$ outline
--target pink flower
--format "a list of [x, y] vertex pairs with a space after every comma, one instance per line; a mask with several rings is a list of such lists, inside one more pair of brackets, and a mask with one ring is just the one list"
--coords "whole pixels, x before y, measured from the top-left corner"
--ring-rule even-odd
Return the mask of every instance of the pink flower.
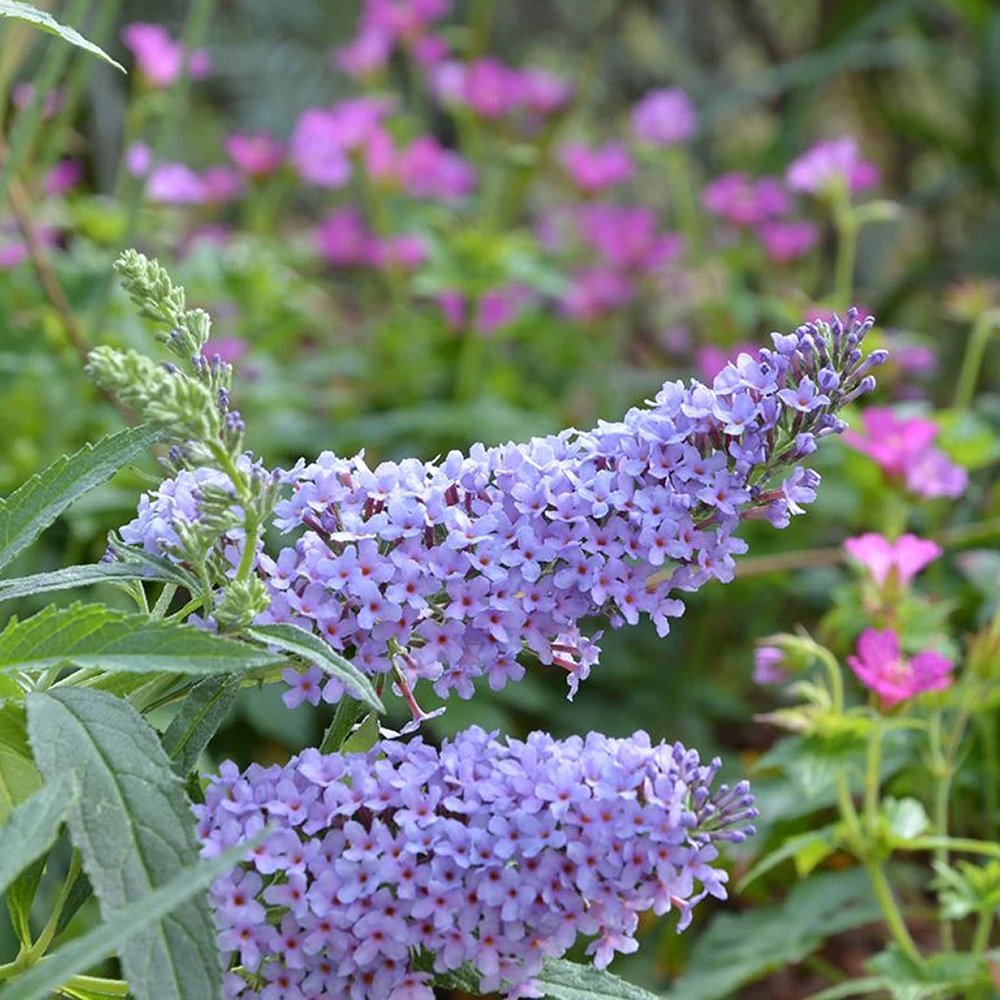
[[130, 144], [125, 153], [125, 161], [126, 169], [132, 177], [145, 177], [149, 172], [152, 165], [152, 150], [147, 144], [140, 142]]
[[[122, 40], [135, 58], [139, 71], [154, 88], [165, 88], [174, 83], [181, 73], [184, 62], [184, 49], [180, 42], [176, 41], [162, 25], [142, 22], [136, 22], [125, 27], [122, 32]], [[210, 71], [210, 58], [205, 50], [196, 50], [190, 53], [187, 70], [192, 79], [203, 79]]]
[[967, 476], [964, 470], [950, 461], [947, 456], [932, 444], [939, 430], [933, 422], [920, 418], [899, 419], [891, 409], [882, 407], [869, 407], [863, 414], [864, 434], [848, 430], [844, 435], [845, 442], [875, 460], [887, 476], [903, 481], [911, 493], [927, 498], [962, 495], [967, 482]]
[[338, 119], [330, 109], [312, 108], [305, 111], [300, 117], [291, 138], [289, 159], [302, 179], [321, 187], [336, 188], [344, 185], [350, 177], [351, 165], [342, 143]]
[[422, 238], [413, 234], [399, 234], [376, 242], [373, 248], [373, 262], [376, 267], [385, 268], [396, 267], [408, 270], [412, 270], [418, 267], [427, 259], [427, 247]]
[[155, 203], [173, 205], [196, 204], [205, 201], [205, 187], [200, 177], [189, 167], [180, 163], [164, 163], [153, 168], [148, 175], [146, 187], [146, 194], [149, 200]]
[[478, 303], [474, 324], [476, 331], [483, 335], [488, 335], [516, 320], [523, 305], [530, 295], [529, 290], [523, 285], [512, 285], [492, 289], [484, 293]]
[[732, 172], [719, 176], [704, 187], [701, 197], [702, 204], [709, 213], [721, 216], [737, 226], [753, 226], [785, 213], [790, 207], [790, 198], [778, 178], [764, 177], [754, 180], [741, 172]]
[[350, 209], [344, 209], [328, 215], [319, 225], [315, 233], [316, 246], [325, 259], [336, 266], [369, 266], [375, 262], [376, 252], [375, 237], [367, 229], [359, 213]]
[[697, 127], [697, 119], [694, 107], [686, 93], [678, 88], [651, 90], [634, 107], [632, 113], [632, 128], [637, 137], [656, 146], [669, 146], [683, 142], [693, 135]]
[[232, 161], [243, 174], [250, 177], [261, 177], [271, 174], [279, 168], [285, 156], [284, 146], [269, 132], [252, 133], [234, 133], [225, 139], [225, 148]]
[[57, 196], [62, 194], [80, 181], [83, 175], [83, 167], [79, 161], [72, 159], [63, 159], [53, 166], [46, 175], [43, 182], [43, 189], [45, 194], [51, 196]]
[[206, 169], [201, 176], [203, 199], [206, 203], [220, 203], [233, 200], [241, 195], [243, 191], [243, 178], [233, 169], [223, 164]]
[[519, 74], [495, 58], [485, 57], [466, 64], [463, 88], [463, 100], [475, 112], [485, 118], [498, 118], [506, 116], [519, 106], [522, 98], [522, 80]]
[[538, 68], [526, 68], [521, 73], [520, 91], [523, 103], [528, 110], [540, 115], [548, 115], [564, 107], [572, 98], [573, 91], [571, 86], [562, 78], [546, 70]]
[[905, 586], [926, 566], [940, 556], [943, 550], [937, 543], [909, 534], [904, 534], [894, 542], [877, 533], [868, 533], [844, 541], [844, 548], [847, 553], [868, 570], [879, 587], [883, 587], [893, 571], [899, 584]]
[[28, 249], [26, 244], [18, 242], [0, 245], [0, 270], [8, 270], [13, 268], [24, 262], [28, 256]]
[[[19, 111], [25, 109], [35, 97], [35, 85], [26, 81], [15, 85], [12, 91], [12, 103]], [[58, 112], [62, 105], [62, 93], [58, 88], [46, 92], [42, 101], [42, 120], [50, 118]]]
[[370, 77], [385, 67], [394, 48], [394, 38], [390, 32], [373, 26], [362, 30], [356, 38], [346, 45], [336, 50], [334, 54], [334, 62], [337, 67], [350, 76], [356, 78]]
[[470, 192], [475, 182], [475, 174], [471, 166], [456, 153], [443, 147], [431, 135], [416, 138], [397, 158], [395, 171], [404, 190], [416, 197], [449, 199], [462, 197]]
[[231, 364], [237, 362], [246, 354], [248, 346], [245, 340], [236, 336], [223, 336], [216, 338], [210, 338], [203, 347], [202, 352], [206, 358], [210, 359], [217, 355], [221, 360]]
[[713, 344], [700, 345], [695, 354], [695, 361], [699, 377], [707, 383], [711, 383], [730, 361], [736, 361], [739, 355], [746, 353], [757, 359], [756, 345], [749, 343], [742, 343], [733, 347], [723, 348]]
[[813, 146], [791, 164], [786, 173], [787, 184], [793, 189], [813, 194], [821, 194], [839, 186], [845, 186], [850, 193], [857, 193], [878, 184], [881, 175], [876, 165], [861, 158], [856, 140], [850, 136], [842, 136], [836, 139], [823, 141]]
[[458, 290], [445, 290], [437, 295], [436, 300], [446, 324], [452, 330], [459, 330], [465, 327], [466, 319], [466, 306], [465, 297]]
[[634, 172], [633, 161], [623, 146], [614, 142], [610, 142], [597, 149], [592, 150], [580, 143], [568, 143], [561, 148], [559, 155], [562, 164], [576, 186], [586, 193], [597, 193], [628, 180]]
[[605, 262], [614, 267], [626, 270], [633, 269], [641, 271], [652, 270], [676, 258], [682, 250], [682, 239], [676, 234], [657, 234], [655, 213], [650, 209], [640, 206], [624, 206], [609, 204], [596, 204], [583, 208], [579, 220], [581, 237], [597, 251]]
[[942, 690], [950, 685], [954, 662], [934, 651], [921, 652], [911, 658], [902, 655], [898, 637], [892, 629], [879, 630], [867, 629], [860, 636], [857, 646], [857, 656], [848, 656], [847, 661], [852, 670], [863, 684], [878, 695], [886, 709], [923, 692]]
[[819, 228], [811, 222], [803, 220], [788, 221], [772, 220], [760, 224], [757, 233], [768, 257], [778, 263], [784, 263], [801, 257], [815, 246], [819, 237]]
[[761, 686], [782, 683], [789, 679], [789, 672], [782, 668], [787, 656], [777, 647], [765, 645], [756, 647], [754, 654], [754, 668], [752, 676], [754, 682]]
[[609, 311], [619, 308], [631, 299], [633, 292], [633, 287], [629, 279], [614, 271], [604, 268], [594, 268], [574, 275], [568, 292], [564, 294], [560, 302], [560, 314], [576, 320], [589, 321], [596, 320]]

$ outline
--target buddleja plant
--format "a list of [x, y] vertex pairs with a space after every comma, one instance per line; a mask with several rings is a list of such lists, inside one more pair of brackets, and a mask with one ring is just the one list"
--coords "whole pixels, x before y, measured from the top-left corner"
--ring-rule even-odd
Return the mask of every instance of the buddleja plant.
[[[0, 504], [0, 568], [9, 562], [80, 495], [158, 441], [169, 477], [140, 503], [137, 518], [111, 537], [107, 561], [0, 583], [0, 601], [111, 580], [124, 585], [137, 603], [132, 614], [91, 603], [49, 608], [23, 621], [11, 620], [0, 637], [0, 880], [22, 948], [0, 971], [0, 999], [32, 1000], [57, 989], [67, 996], [333, 998], [432, 1000], [434, 985], [519, 996], [640, 998], [646, 994], [603, 971], [615, 953], [635, 951], [638, 913], [678, 911], [682, 930], [699, 899], [727, 894], [719, 849], [750, 834], [755, 813], [747, 784], [715, 786], [719, 763], [645, 736], [502, 739], [473, 728], [438, 747], [379, 733], [383, 698], [400, 697], [420, 727], [420, 685], [472, 697], [483, 678], [495, 689], [545, 665], [566, 671], [572, 693], [598, 660], [597, 635], [584, 635], [581, 620], [602, 614], [616, 628], [649, 614], [663, 634], [684, 606], [676, 595], [732, 576], [741, 520], [764, 517], [780, 528], [814, 498], [819, 477], [797, 463], [842, 426], [836, 411], [874, 384], [859, 344], [870, 323], [810, 324], [725, 368], [712, 385], [668, 383], [650, 404], [598, 429], [447, 456], [442, 463], [367, 464], [325, 453], [288, 471], [270, 470], [244, 450], [242, 419], [230, 406], [231, 368], [202, 354], [211, 322], [157, 264], [131, 251], [117, 262], [123, 284], [172, 360], [101, 348], [91, 353], [90, 373], [145, 421], [57, 463]], [[226, 765], [204, 783], [192, 772], [241, 686], [282, 680], [288, 705], [326, 700], [338, 708], [322, 744], [279, 767]], [[52, 911], [38, 934], [28, 919], [36, 889], [64, 823], [74, 851]], [[51, 950], [72, 912], [92, 891], [105, 922], [82, 938]], [[110, 953], [119, 956], [125, 981], [93, 979], [82, 972]], [[579, 935], [588, 938], [592, 967], [560, 961]], [[143, 716], [173, 705], [173, 720], [159, 733]], [[267, 524], [280, 541], [278, 551], [265, 551]]]

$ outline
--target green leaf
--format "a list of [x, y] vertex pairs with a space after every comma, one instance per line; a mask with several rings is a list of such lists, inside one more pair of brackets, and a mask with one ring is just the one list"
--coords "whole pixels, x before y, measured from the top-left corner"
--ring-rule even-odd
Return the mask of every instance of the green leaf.
[[209, 677], [201, 681], [186, 695], [179, 711], [161, 737], [161, 741], [174, 770], [179, 776], [184, 777], [195, 767], [199, 756], [227, 716], [239, 693], [239, 679], [230, 675]]
[[813, 952], [831, 935], [880, 919], [881, 911], [869, 885], [867, 874], [861, 867], [841, 872], [820, 872], [797, 884], [780, 904], [756, 907], [743, 913], [718, 912], [710, 924], [696, 939], [692, 948], [688, 968], [664, 995], [677, 1000], [721, 1000], [737, 995], [739, 988], [783, 966], [801, 961]]
[[360, 702], [346, 696], [340, 700], [337, 706], [334, 717], [326, 731], [319, 748], [320, 752], [325, 754], [340, 751], [351, 732], [354, 725], [364, 710]]
[[366, 753], [378, 742], [379, 732], [378, 717], [373, 713], [369, 713], [353, 730], [340, 747], [342, 753]]
[[55, 841], [60, 826], [70, 806], [75, 803], [79, 793], [71, 773], [61, 775], [14, 809], [4, 825], [0, 827], [0, 893], [4, 892], [19, 873], [48, 850]]
[[81, 587], [108, 582], [132, 580], [165, 580], [164, 576], [155, 570], [125, 563], [101, 563], [89, 565], [74, 566], [50, 572], [0, 581], [0, 602], [7, 601], [36, 594]]
[[41, 788], [42, 780], [33, 760], [28, 742], [23, 705], [7, 703], [0, 707], [0, 823], [4, 822], [15, 807]]
[[255, 626], [245, 631], [249, 636], [261, 642], [273, 645], [301, 657], [340, 681], [359, 698], [378, 712], [385, 712], [382, 703], [368, 679], [348, 660], [334, 651], [330, 646], [317, 636], [295, 625], [284, 623]]
[[[72, 455], [63, 457], [25, 483], [6, 499], [0, 499], [0, 568], [6, 566], [67, 508], [82, 495], [108, 479], [134, 456], [148, 448], [161, 435], [157, 429], [145, 427], [127, 429], [107, 437], [95, 445], [88, 445]], [[4, 2], [10, 5], [10, 0], [0, 0], [0, 13]]]
[[[148, 933], [150, 927], [161, 921], [165, 926], [169, 918], [194, 896], [204, 890], [219, 876], [232, 868], [263, 835], [259, 833], [256, 837], [214, 858], [203, 860], [175, 876], [168, 882], [128, 905], [95, 929], [65, 945], [23, 974], [0, 992], [0, 1000], [44, 1000], [71, 977], [89, 968], [111, 955], [125, 950], [134, 937]], [[165, 985], [160, 997], [164, 1000], [177, 996]], [[218, 993], [205, 994], [206, 1000]]]
[[[738, 889], [741, 893], [754, 881], [787, 859], [795, 859], [799, 871], [799, 859], [803, 855], [811, 860], [818, 852], [822, 852], [821, 857], [811, 863], [810, 871], [824, 857], [836, 849], [840, 828], [839, 824], [829, 824], [817, 830], [812, 830], [787, 838], [783, 844], [759, 860], [739, 882]], [[809, 873], [800, 871], [800, 875]]]
[[[67, 816], [72, 841], [79, 851], [106, 922], [113, 921], [136, 904], [195, 865], [199, 856], [190, 806], [153, 729], [125, 702], [102, 692], [83, 689], [55, 689], [27, 697], [29, 738], [40, 770], [49, 780], [69, 770], [75, 770], [82, 794]], [[188, 899], [162, 920], [130, 934], [118, 952], [135, 1000], [217, 1000], [222, 996], [221, 968], [215, 944], [215, 931], [207, 898]], [[89, 965], [97, 958], [92, 953], [83, 961]]]
[[68, 663], [84, 668], [97, 667], [109, 672], [202, 674], [225, 673], [265, 666], [278, 662], [280, 658], [252, 646], [188, 625], [153, 619], [141, 614], [125, 614], [100, 605], [75, 604], [66, 608], [51, 607], [23, 621], [11, 621], [0, 637], [0, 673], [16, 670], [37, 670]]
[[866, 963], [868, 969], [884, 977], [894, 997], [900, 1000], [929, 1000], [943, 997], [970, 996], [973, 986], [991, 986], [984, 956], [969, 953], [941, 952], [929, 956], [919, 965], [894, 945], [892, 946]]
[[20, 0], [0, 0], [0, 17], [9, 17], [28, 23], [100, 58], [125, 74], [124, 67], [108, 55], [102, 48], [86, 39], [71, 27], [59, 23], [48, 13]]
[[534, 978], [545, 991], [545, 996], [557, 1000], [659, 1000], [655, 995], [606, 971], [564, 960], [546, 960], [541, 973]]

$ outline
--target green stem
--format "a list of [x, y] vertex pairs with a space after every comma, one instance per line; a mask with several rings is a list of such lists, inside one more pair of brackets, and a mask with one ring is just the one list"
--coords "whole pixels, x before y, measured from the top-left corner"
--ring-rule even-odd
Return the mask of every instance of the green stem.
[[[941, 711], [933, 714], [930, 721], [929, 734], [931, 758], [934, 776], [936, 778], [934, 800], [934, 823], [937, 834], [946, 839], [934, 849], [934, 860], [936, 865], [947, 866], [949, 859], [949, 850], [947, 844], [949, 821], [949, 806], [952, 780], [954, 772], [951, 759], [943, 753], [941, 742]], [[939, 929], [943, 948], [950, 952], [954, 947], [954, 931], [952, 921], [944, 914], [943, 910], [939, 910]]]
[[956, 852], [962, 852], [1000, 859], [1000, 844], [993, 842], [967, 838], [926, 836], [912, 838], [901, 842], [896, 846], [898, 850], [911, 851], [932, 851], [943, 845]]
[[87, 996], [127, 997], [129, 993], [128, 983], [121, 980], [82, 975], [76, 975], [71, 978], [61, 987], [60, 991], [72, 996]]
[[986, 835], [992, 839], [997, 839], [997, 826], [1000, 803], [998, 799], [998, 790], [1000, 790], [1000, 762], [997, 755], [997, 722], [995, 714], [978, 714], [976, 720], [980, 739], [982, 743], [985, 775], [984, 789], [985, 805]]
[[79, 853], [74, 851], [71, 858], [69, 869], [61, 887], [49, 918], [40, 935], [25, 957], [26, 964], [30, 965], [34, 964], [45, 954], [56, 934], [65, 904], [81, 871], [81, 862]]
[[843, 679], [839, 663], [830, 651], [823, 646], [815, 645], [815, 654], [826, 670], [830, 683], [832, 706], [834, 712], [839, 715], [843, 713], [844, 703]]
[[697, 261], [700, 257], [703, 244], [702, 217], [695, 199], [696, 187], [691, 168], [691, 162], [686, 150], [679, 146], [667, 150], [665, 155], [666, 177], [670, 200], [678, 227], [686, 241], [686, 249], [690, 258]]
[[854, 276], [859, 229], [859, 225], [850, 202], [850, 195], [845, 186], [842, 190], [838, 190], [833, 200], [833, 216], [838, 239], [835, 265], [834, 304], [837, 309], [845, 309], [851, 305], [854, 292]]
[[151, 613], [153, 617], [159, 619], [164, 617], [175, 594], [178, 588], [176, 584], [165, 583]]
[[906, 925], [886, 875], [883, 864], [879, 857], [880, 791], [882, 731], [877, 722], [872, 728], [869, 736], [867, 749], [864, 794], [863, 825], [866, 840], [863, 860], [890, 934], [900, 949], [918, 965], [923, 965], [923, 959]]
[[972, 404], [987, 345], [991, 335], [1000, 325], [1000, 313], [996, 310], [986, 310], [979, 316], [973, 326], [968, 339], [955, 393], [954, 403], [955, 409], [968, 409]]
[[970, 948], [973, 953], [979, 955], [983, 955], [988, 947], [994, 919], [992, 911], [983, 911], [979, 915]]

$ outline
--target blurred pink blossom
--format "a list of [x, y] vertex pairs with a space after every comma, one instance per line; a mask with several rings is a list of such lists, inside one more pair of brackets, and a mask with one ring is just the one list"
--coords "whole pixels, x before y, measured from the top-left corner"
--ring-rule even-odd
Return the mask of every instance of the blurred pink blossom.
[[705, 186], [701, 196], [702, 204], [708, 212], [722, 217], [737, 226], [754, 226], [788, 211], [792, 201], [778, 178], [764, 177], [755, 180], [740, 172], [731, 172], [719, 176]]
[[233, 133], [225, 139], [225, 148], [232, 161], [243, 174], [250, 177], [262, 177], [271, 174], [281, 166], [285, 155], [284, 145], [269, 132]]
[[315, 232], [315, 240], [317, 248], [324, 258], [331, 263], [338, 266], [368, 266], [374, 263], [376, 255], [375, 238], [366, 227], [360, 213], [351, 209], [342, 209], [332, 213], [321, 221]]
[[302, 179], [321, 187], [336, 188], [343, 186], [351, 175], [351, 164], [342, 144], [339, 120], [330, 109], [312, 108], [306, 110], [300, 117], [291, 137], [289, 159]]
[[[13, 105], [19, 110], [24, 110], [34, 98], [35, 92], [35, 84], [28, 82], [17, 83], [13, 88], [11, 96]], [[42, 101], [42, 119], [49, 119], [58, 112], [62, 105], [62, 92], [58, 89], [52, 89], [46, 93]]]
[[152, 165], [152, 150], [147, 144], [140, 142], [134, 142], [125, 150], [125, 165], [129, 174], [135, 177], [145, 177], [149, 172]]
[[846, 661], [862, 683], [877, 694], [886, 708], [890, 708], [923, 692], [943, 690], [951, 684], [951, 673], [955, 665], [953, 661], [934, 651], [924, 651], [908, 659], [901, 653], [898, 635], [891, 629], [879, 630], [867, 629], [860, 636], [857, 645], [857, 656], [849, 656]]
[[462, 197], [470, 192], [475, 182], [475, 174], [471, 166], [456, 153], [443, 147], [431, 135], [416, 138], [398, 157], [394, 169], [401, 185], [409, 194], [419, 197], [448, 199]]
[[620, 143], [610, 142], [593, 150], [580, 143], [569, 143], [562, 146], [559, 152], [560, 161], [576, 186], [586, 193], [598, 193], [629, 179], [634, 171], [634, 163], [626, 150]]
[[[159, 24], [143, 22], [135, 22], [122, 29], [122, 41], [134, 56], [140, 73], [154, 88], [170, 87], [180, 75], [184, 62], [184, 50], [182, 45], [172, 37], [165, 27]], [[210, 57], [207, 52], [201, 49], [190, 52], [187, 69], [192, 79], [204, 79], [211, 71]]]
[[479, 115], [488, 118], [498, 118], [510, 114], [522, 101], [521, 75], [493, 57], [484, 57], [466, 64], [462, 95], [466, 104]]
[[488, 290], [479, 298], [474, 324], [476, 331], [483, 335], [488, 335], [513, 322], [518, 316], [522, 307], [530, 296], [530, 291], [523, 285], [514, 284]]
[[771, 220], [760, 223], [757, 233], [767, 255], [774, 262], [783, 263], [800, 258], [815, 246], [819, 238], [819, 229], [814, 223], [804, 220]]
[[781, 683], [789, 679], [790, 675], [782, 666], [786, 659], [785, 654], [778, 647], [762, 645], [755, 648], [754, 659], [754, 667], [752, 677], [755, 683], [762, 686]]
[[678, 234], [657, 234], [655, 211], [643, 206], [626, 206], [610, 204], [595, 204], [582, 208], [578, 221], [582, 238], [599, 253], [605, 262], [619, 269], [645, 271], [654, 269], [676, 258], [682, 250], [682, 240]]
[[632, 109], [632, 128], [638, 138], [658, 146], [669, 146], [684, 142], [693, 135], [697, 127], [697, 118], [694, 107], [687, 94], [680, 88], [650, 90]]
[[203, 355], [209, 359], [217, 355], [222, 361], [232, 364], [238, 362], [247, 352], [248, 346], [245, 340], [236, 336], [221, 336], [211, 338], [206, 342], [202, 350]]
[[202, 180], [190, 167], [180, 163], [163, 163], [152, 168], [148, 175], [146, 185], [146, 195], [149, 200], [155, 203], [172, 205], [195, 204], [205, 201], [205, 187]]
[[700, 378], [707, 383], [711, 383], [730, 361], [735, 361], [742, 354], [747, 354], [756, 359], [757, 346], [753, 343], [745, 342], [732, 347], [724, 348], [714, 344], [705, 344], [698, 347], [695, 353], [695, 364]]
[[28, 249], [25, 243], [18, 242], [0, 245], [0, 269], [5, 270], [11, 269], [17, 266], [26, 260], [28, 256]]
[[861, 536], [845, 539], [844, 550], [868, 571], [879, 587], [883, 587], [893, 571], [899, 584], [905, 586], [925, 567], [940, 556], [943, 550], [937, 543], [906, 533], [893, 542], [878, 533], [867, 533]]
[[396, 267], [409, 270], [417, 268], [427, 259], [427, 249], [424, 240], [415, 234], [398, 234], [378, 241], [374, 244], [372, 253], [374, 266], [382, 268]]
[[861, 158], [857, 142], [853, 137], [844, 135], [836, 139], [819, 142], [790, 164], [786, 173], [787, 184], [793, 189], [813, 194], [820, 194], [842, 185], [852, 193], [857, 193], [876, 185], [881, 177], [876, 165]]
[[218, 165], [206, 169], [201, 175], [202, 193], [202, 200], [206, 203], [221, 203], [238, 198], [244, 192], [243, 180], [240, 174], [230, 166]]
[[83, 168], [81, 163], [74, 159], [62, 159], [48, 171], [43, 181], [43, 190], [46, 195], [53, 196], [61, 195], [79, 182], [83, 175]]
[[436, 295], [436, 300], [446, 324], [451, 330], [459, 330], [465, 327], [466, 319], [466, 306], [465, 297], [458, 290], [446, 290]]
[[560, 300], [560, 312], [565, 316], [574, 320], [593, 321], [610, 311], [619, 308], [630, 300], [634, 290], [631, 282], [621, 274], [606, 268], [594, 268], [574, 274], [569, 289]]
[[922, 418], [899, 418], [891, 409], [884, 407], [869, 407], [862, 415], [864, 432], [848, 431], [844, 434], [845, 442], [875, 460], [888, 477], [903, 481], [912, 493], [927, 498], [962, 495], [967, 482], [967, 476], [964, 470], [950, 461], [947, 456], [932, 444], [938, 433], [937, 424]]
[[394, 39], [391, 33], [374, 26], [363, 28], [354, 39], [334, 52], [334, 62], [337, 67], [350, 76], [362, 79], [373, 75], [385, 67], [394, 47]]
[[544, 69], [530, 67], [521, 71], [521, 82], [520, 87], [523, 104], [529, 110], [540, 115], [548, 115], [560, 109], [570, 102], [573, 92], [572, 86], [561, 77]]

